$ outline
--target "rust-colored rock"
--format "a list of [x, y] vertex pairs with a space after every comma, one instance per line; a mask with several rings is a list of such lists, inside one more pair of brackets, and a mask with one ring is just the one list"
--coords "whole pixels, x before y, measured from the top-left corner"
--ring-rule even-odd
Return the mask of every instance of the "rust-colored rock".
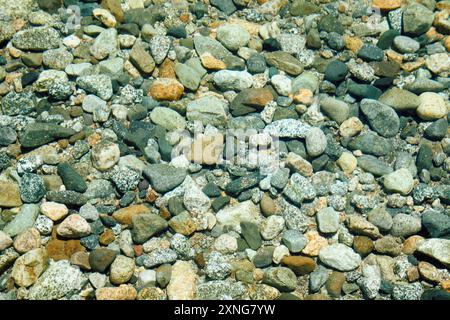
[[85, 252], [86, 249], [81, 244], [79, 240], [73, 240], [75, 239], [64, 241], [66, 240], [53, 239], [48, 242], [46, 247], [47, 253], [49, 257], [56, 261], [61, 260], [69, 260], [72, 255], [77, 252]]
[[315, 260], [309, 257], [297, 256], [286, 256], [288, 257], [284, 257], [281, 261], [281, 264], [287, 267], [293, 271], [296, 275], [300, 276], [311, 273], [315, 269], [316, 265]]
[[159, 68], [159, 74], [158, 74], [160, 78], [171, 78], [176, 79], [176, 75], [174, 67], [174, 62], [171, 60], [167, 58], [162, 62], [162, 63]]
[[121, 224], [130, 225], [132, 225], [132, 218], [134, 215], [151, 213], [150, 212], [152, 211], [144, 205], [131, 205], [131, 206], [120, 209], [113, 213], [113, 218], [118, 222]]
[[305, 247], [302, 251], [302, 253], [307, 255], [310, 256], [318, 256], [319, 252], [323, 247], [328, 246], [328, 242], [326, 238], [320, 236], [318, 232], [314, 230], [312, 230], [305, 233], [305, 237], [306, 237], [308, 241], [306, 246]]
[[363, 256], [367, 256], [373, 250], [374, 246], [373, 242], [369, 237], [365, 236], [355, 236], [353, 240], [353, 247], [355, 251]]
[[175, 101], [180, 99], [183, 94], [184, 90], [184, 86], [179, 82], [175, 79], [169, 78], [160, 78], [155, 80], [150, 88], [148, 95], [152, 97], [157, 100]]
[[106, 246], [113, 242], [115, 240], [115, 236], [113, 231], [111, 229], [107, 229], [100, 235], [99, 239], [99, 243], [102, 245]]
[[222, 61], [218, 59], [217, 59], [211, 54], [207, 52], [201, 55], [200, 58], [202, 64], [206, 69], [213, 70], [222, 70], [226, 69], [226, 64]]

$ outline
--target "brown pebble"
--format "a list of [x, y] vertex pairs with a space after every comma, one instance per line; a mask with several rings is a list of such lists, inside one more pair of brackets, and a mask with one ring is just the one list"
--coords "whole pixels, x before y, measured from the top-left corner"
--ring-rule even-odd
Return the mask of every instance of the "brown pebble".
[[371, 253], [374, 248], [374, 246], [373, 242], [369, 237], [365, 236], [355, 236], [353, 240], [353, 247], [355, 251], [363, 256], [366, 256]]
[[329, 276], [325, 284], [325, 286], [330, 296], [336, 298], [340, 297], [342, 289], [342, 287], [345, 281], [345, 274], [341, 272], [335, 271], [333, 271]]
[[67, 139], [62, 139], [58, 141], [58, 144], [60, 148], [65, 149], [69, 146], [69, 140]]
[[100, 235], [99, 240], [100, 244], [106, 246], [113, 242], [115, 240], [115, 236], [113, 231], [110, 229], [105, 229], [105, 231]]
[[277, 210], [277, 207], [275, 202], [270, 196], [268, 193], [264, 193], [261, 199], [260, 204], [261, 210], [263, 214], [263, 215], [267, 217], [275, 214]]
[[413, 282], [417, 281], [420, 277], [419, 271], [417, 267], [413, 266], [414, 267], [410, 267], [407, 271], [407, 278], [409, 282]]
[[288, 257], [284, 257], [281, 261], [281, 264], [287, 267], [292, 270], [295, 274], [300, 276], [311, 273], [315, 269], [316, 265], [314, 259], [308, 257], [298, 256], [286, 256]]

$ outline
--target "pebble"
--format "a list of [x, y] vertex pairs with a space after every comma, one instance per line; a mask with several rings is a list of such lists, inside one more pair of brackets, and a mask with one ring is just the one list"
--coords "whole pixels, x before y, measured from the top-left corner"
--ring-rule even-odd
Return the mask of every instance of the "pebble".
[[419, 104], [416, 111], [418, 116], [422, 119], [430, 121], [431, 120], [435, 120], [444, 117], [447, 113], [447, 108], [445, 102], [442, 97], [435, 93], [431, 92], [425, 92], [419, 95]]
[[113, 262], [110, 267], [110, 280], [112, 284], [118, 285], [123, 284], [129, 281], [133, 275], [135, 267], [134, 259], [122, 255], [118, 255]]
[[137, 292], [136, 290], [132, 285], [128, 284], [123, 284], [118, 287], [107, 287], [99, 288], [96, 292], [96, 296], [97, 300], [135, 300], [137, 296]]
[[114, 251], [110, 249], [104, 248], [97, 248], [90, 253], [89, 258], [89, 263], [93, 271], [96, 272], [104, 273], [108, 267], [112, 264], [115, 259], [117, 255], [118, 254]]
[[350, 271], [355, 269], [360, 265], [361, 259], [359, 255], [355, 253], [352, 249], [342, 244], [332, 244], [334, 245], [327, 246], [323, 248], [319, 251], [319, 257], [320, 261], [327, 265], [340, 271]]
[[172, 269], [170, 281], [167, 287], [167, 295], [170, 300], [190, 300], [194, 299], [196, 292], [198, 277], [194, 269], [190, 263], [185, 261], [178, 261], [173, 265]]
[[91, 233], [91, 227], [88, 223], [84, 218], [77, 214], [72, 214], [65, 218], [62, 223], [58, 225], [57, 230], [58, 235], [67, 238], [79, 238], [87, 236]]
[[420, 48], [420, 43], [413, 39], [409, 37], [405, 36], [398, 36], [394, 38], [393, 43], [398, 50], [402, 53], [412, 53], [417, 52]]
[[47, 269], [49, 262], [45, 249], [41, 248], [37, 248], [29, 251], [18, 258], [14, 263], [11, 276], [14, 281], [18, 286], [23, 287], [29, 287], [35, 283], [38, 279], [41, 274]]
[[220, 88], [225, 91], [229, 90], [233, 90], [240, 91], [249, 88], [253, 85], [253, 80], [252, 75], [245, 71], [242, 71], [220, 70], [214, 74], [214, 83]]
[[311, 157], [316, 157], [322, 154], [325, 150], [327, 146], [327, 139], [325, 135], [321, 129], [319, 128], [312, 128], [307, 134], [305, 138], [306, 145], [306, 149], [308, 153]]
[[228, 25], [224, 25], [220, 26], [217, 30], [217, 40], [221, 42], [226, 48], [232, 51], [236, 51], [240, 48], [246, 46], [250, 39], [250, 35], [247, 30], [242, 27], [243, 26], [230, 24]]
[[400, 214], [395, 215], [392, 222], [392, 226], [390, 232], [392, 235], [406, 237], [418, 233], [422, 228], [420, 219], [414, 217], [403, 213], [398, 213]]
[[326, 207], [318, 211], [316, 215], [318, 225], [320, 232], [325, 233], [336, 233], [339, 228], [339, 214], [334, 209], [330, 207]]
[[69, 262], [65, 260], [55, 262], [51, 263], [47, 270], [39, 278], [30, 289], [28, 298], [31, 300], [53, 300], [63, 298], [71, 292], [78, 290], [86, 283], [86, 280], [78, 267], [71, 266]]
[[394, 109], [375, 100], [369, 99], [363, 99], [360, 104], [361, 110], [365, 114], [372, 129], [379, 134], [384, 137], [391, 137], [395, 136], [398, 132], [400, 127], [400, 121], [398, 116]]
[[107, 141], [102, 141], [97, 144], [92, 148], [91, 155], [94, 167], [99, 170], [104, 171], [109, 169], [113, 167], [118, 161], [120, 156], [120, 152], [119, 147], [115, 143]]
[[403, 195], [407, 195], [412, 191], [414, 184], [413, 177], [408, 169], [402, 168], [386, 175], [384, 177], [383, 183], [385, 188], [389, 191], [393, 192], [397, 192]]
[[61, 2], [39, 0], [34, 8], [25, 0], [4, 4], [0, 24], [0, 192], [0, 273], [7, 275], [0, 280], [1, 299], [100, 300], [234, 299], [377, 300], [448, 298], [445, 268], [449, 266], [448, 250], [449, 221], [447, 213], [450, 142], [448, 138], [448, 79], [450, 68], [447, 2], [375, 0], [370, 4], [296, 0], [258, 0], [255, 6], [247, 0], [213, 0], [209, 2], [167, 4], [138, 0], [104, 0], [100, 3], [80, 3], [82, 29], [78, 30], [69, 16], [57, 14]]

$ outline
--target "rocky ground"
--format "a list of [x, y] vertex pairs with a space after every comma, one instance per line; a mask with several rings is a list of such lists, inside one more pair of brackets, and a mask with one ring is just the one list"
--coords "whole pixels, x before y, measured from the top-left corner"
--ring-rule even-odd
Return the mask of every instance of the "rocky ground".
[[[449, 134], [450, 0], [201, 0], [110, 0], [96, 1], [63, 0], [0, 0], [0, 299], [369, 299], [450, 299], [450, 138]], [[254, 134], [244, 139], [238, 133], [252, 128]]]

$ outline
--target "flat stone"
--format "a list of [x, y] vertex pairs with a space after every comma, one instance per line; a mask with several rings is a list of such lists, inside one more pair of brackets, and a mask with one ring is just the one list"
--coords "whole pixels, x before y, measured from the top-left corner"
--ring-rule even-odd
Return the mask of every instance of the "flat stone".
[[36, 27], [33, 28], [22, 30], [16, 33], [13, 37], [12, 42], [15, 47], [19, 49], [26, 50], [44, 51], [45, 50], [56, 48], [60, 45], [60, 38], [59, 34], [55, 29], [48, 27]]
[[186, 176], [186, 172], [185, 169], [177, 168], [167, 164], [152, 164], [147, 167], [144, 171], [144, 175], [150, 179], [150, 182], [153, 188], [158, 192], [164, 193], [173, 189], [181, 184], [184, 180]]
[[319, 251], [319, 257], [320, 261], [327, 265], [340, 271], [351, 271], [357, 268], [361, 264], [361, 259], [359, 255], [355, 253], [352, 249], [342, 244], [332, 244], [334, 245], [327, 246], [323, 248]]
[[266, 61], [269, 65], [277, 68], [291, 75], [298, 75], [303, 72], [303, 64], [297, 59], [288, 53], [283, 51], [276, 51], [274, 52], [270, 52], [265, 54]]
[[39, 206], [34, 204], [24, 204], [22, 207], [20, 212], [15, 216], [13, 220], [6, 225], [3, 230], [5, 233], [12, 237], [14, 237], [27, 229], [32, 227], [34, 224], [36, 219], [39, 214]]
[[199, 121], [205, 124], [209, 124], [215, 126], [225, 126], [227, 122], [228, 118], [226, 112], [227, 106], [226, 102], [213, 96], [205, 96], [198, 99], [191, 101], [187, 106], [186, 112], [186, 116], [189, 121]]
[[327, 97], [320, 99], [320, 106], [322, 111], [330, 118], [335, 121], [339, 124], [343, 123], [349, 116], [349, 108], [348, 104], [343, 101], [333, 98], [327, 96]]
[[417, 251], [433, 258], [440, 262], [446, 266], [450, 266], [450, 240], [446, 239], [441, 239], [434, 238], [430, 239], [426, 239], [422, 241], [417, 244]]

